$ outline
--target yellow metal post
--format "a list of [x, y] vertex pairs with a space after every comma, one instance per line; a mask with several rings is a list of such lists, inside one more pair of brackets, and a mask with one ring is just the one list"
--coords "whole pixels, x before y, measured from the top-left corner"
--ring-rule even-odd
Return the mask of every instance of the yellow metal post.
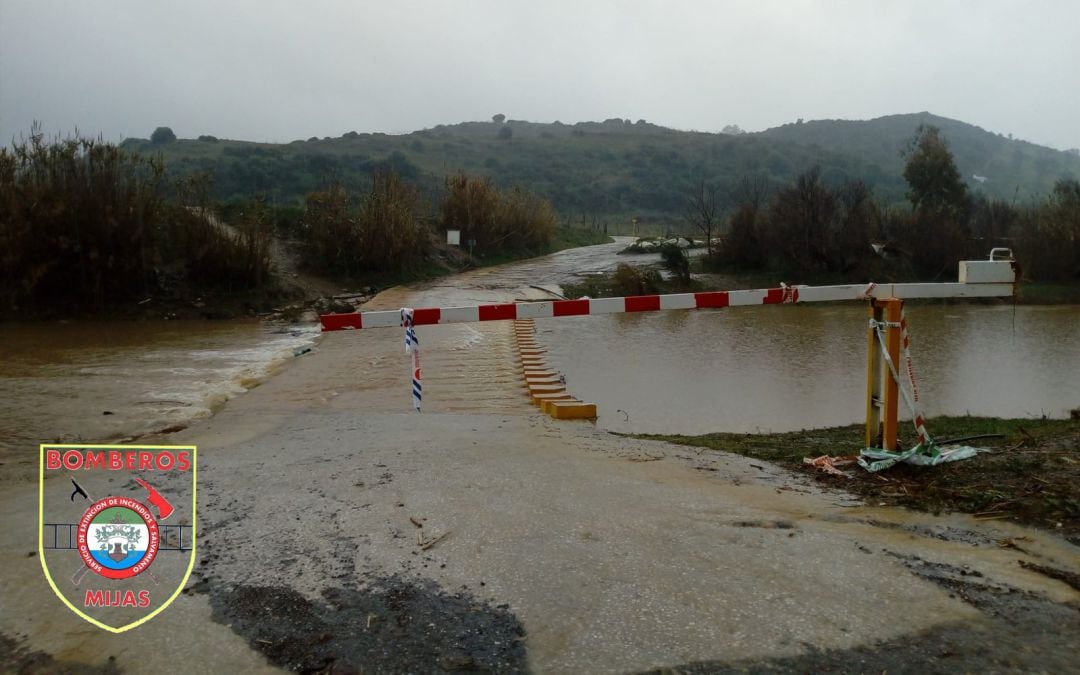
[[[884, 417], [882, 434], [883, 448], [889, 451], [897, 450], [898, 423], [899, 383], [893, 378], [891, 370], [886, 368], [884, 374], [885, 383], [884, 390]], [[898, 368], [901, 348], [901, 329], [900, 324], [902, 317], [903, 300], [892, 298], [884, 300], [887, 326], [886, 331], [886, 348], [893, 365]]]
[[894, 298], [879, 300], [872, 300], [869, 309], [869, 317], [873, 323], [868, 327], [867, 348], [868, 346], [866, 421], [865, 437], [866, 447], [878, 447], [890, 451], [897, 450], [899, 385], [885, 363], [875, 330], [875, 324], [885, 323], [885, 346], [894, 367], [899, 363], [901, 340], [900, 324], [902, 313], [903, 301]]
[[[868, 326], [867, 349], [867, 388], [866, 411], [865, 447], [869, 448], [878, 447], [878, 437], [881, 432], [882, 378], [882, 361], [880, 348], [878, 344], [873, 323]], [[883, 317], [883, 311], [877, 304], [876, 300], [871, 299], [868, 306], [870, 322], [880, 322]]]

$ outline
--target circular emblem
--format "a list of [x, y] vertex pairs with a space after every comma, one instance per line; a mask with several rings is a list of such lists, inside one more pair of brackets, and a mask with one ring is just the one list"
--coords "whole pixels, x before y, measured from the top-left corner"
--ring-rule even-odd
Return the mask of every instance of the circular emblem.
[[92, 504], [79, 521], [77, 533], [78, 550], [85, 565], [100, 576], [111, 579], [123, 579], [136, 576], [149, 567], [158, 552], [159, 544], [159, 530], [151, 512], [146, 506], [137, 500], [125, 497], [108, 497]]

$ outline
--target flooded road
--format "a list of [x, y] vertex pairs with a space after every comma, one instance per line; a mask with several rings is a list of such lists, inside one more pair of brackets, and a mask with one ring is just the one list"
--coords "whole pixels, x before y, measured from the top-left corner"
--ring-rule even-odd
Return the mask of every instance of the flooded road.
[[[537, 321], [537, 339], [548, 351], [548, 364], [565, 373], [571, 394], [598, 404], [600, 428], [624, 432], [697, 434], [715, 431], [784, 431], [857, 422], [862, 418], [865, 381], [865, 308], [853, 303], [841, 306], [791, 306], [578, 317]], [[54, 440], [107, 440], [147, 433], [208, 416], [226, 400], [269, 377], [319, 339], [317, 325], [282, 326], [249, 321], [86, 322], [0, 325], [0, 398], [6, 405], [0, 420], [0, 454]], [[1020, 417], [1065, 417], [1080, 401], [1080, 306], [1030, 307], [961, 305], [908, 307], [915, 365], [927, 413]], [[658, 255], [618, 256], [631, 239], [622, 237], [614, 243], [569, 250], [552, 255], [390, 289], [368, 304], [367, 309], [465, 305], [521, 299], [550, 299], [565, 284], [613, 269], [619, 262], [656, 262]], [[529, 410], [514, 400], [519, 377], [509, 363], [512, 350], [508, 323], [421, 328], [425, 359], [425, 402], [435, 410]], [[365, 337], [397, 343], [396, 331], [384, 330]], [[356, 377], [375, 377], [373, 368]]]
[[[598, 404], [600, 428], [621, 432], [701, 434], [716, 431], [787, 431], [860, 422], [865, 403], [866, 309], [858, 302], [847, 305], [812, 305], [590, 316], [537, 320], [537, 340], [547, 351], [547, 362], [567, 377], [568, 390], [578, 398]], [[1080, 306], [914, 305], [907, 307], [915, 369], [925, 412], [931, 415], [977, 415], [1011, 417], [1066, 417], [1080, 402]], [[444, 306], [551, 297], [533, 286], [554, 290], [585, 275], [609, 271], [620, 262], [640, 263], [658, 260], [658, 256], [618, 256], [630, 238], [621, 238], [617, 243], [571, 250], [545, 257], [467, 273], [434, 282], [393, 289], [375, 299], [378, 309], [405, 306]], [[424, 327], [421, 332], [430, 336], [449, 329]], [[476, 323], [480, 331], [499, 330]]]
[[[958, 514], [941, 516], [880, 508], [764, 461], [608, 434], [587, 422], [560, 422], [541, 415], [526, 401], [516, 366], [509, 322], [420, 327], [425, 372], [423, 413], [411, 410], [407, 360], [398, 329], [327, 333], [311, 355], [293, 359], [260, 386], [231, 400], [212, 416], [163, 439], [199, 446], [199, 551], [192, 583], [166, 611], [131, 635], [111, 635], [86, 624], [53, 596], [36, 555], [37, 480], [0, 489], [0, 507], [14, 525], [0, 530], [0, 671], [34, 662], [56, 672], [94, 666], [104, 672], [220, 671], [425, 672], [469, 668], [492, 671], [622, 673], [664, 668], [688, 672], [731, 670], [922, 672], [1070, 671], [1077, 648], [1076, 590], [1017, 564], [1019, 560], [1075, 571], [1076, 548], [1055, 534]], [[724, 322], [747, 333], [742, 351], [757, 357], [765, 347], [777, 371], [764, 381], [780, 388], [802, 371], [803, 343], [780, 338], [810, 325], [824, 337], [853, 321], [856, 348], [865, 320], [846, 308], [778, 307], [757, 310], [659, 314], [612, 337], [598, 325], [594, 344], [578, 343], [583, 362], [606, 362], [611, 373], [656, 353], [659, 363], [686, 369], [680, 381], [699, 378], [702, 344], [688, 339], [708, 331], [727, 338], [714, 352], [728, 354], [739, 335], [690, 321]], [[107, 362], [114, 369], [165, 347], [179, 356], [152, 367], [194, 369], [207, 378], [218, 369], [194, 365], [201, 351], [232, 352], [275, 341], [258, 327], [232, 335], [224, 330], [215, 346], [198, 347], [189, 334], [90, 350], [42, 345], [41, 364], [72, 380], [66, 407], [40, 411], [55, 429], [70, 415], [101, 415], [102, 399], [76, 377], [79, 369]], [[371, 305], [383, 308], [528, 297], [530, 286], [564, 279], [576, 254], [600, 268], [618, 261], [613, 245], [490, 270], [381, 294]], [[547, 325], [539, 339], [560, 354], [572, 388], [589, 380], [558, 340], [589, 336], [578, 318]], [[684, 404], [657, 368], [641, 393], [670, 417]], [[1069, 358], [1070, 310], [1038, 329], [1066, 346], [1052, 358]], [[826, 367], [845, 368], [846, 358], [830, 341], [811, 351]], [[783, 416], [789, 412], [747, 390], [746, 400]], [[67, 500], [70, 488], [61, 476], [44, 487]], [[803, 384], [806, 395], [828, 398], [833, 392]], [[6, 669], [2, 650], [22, 650]]]

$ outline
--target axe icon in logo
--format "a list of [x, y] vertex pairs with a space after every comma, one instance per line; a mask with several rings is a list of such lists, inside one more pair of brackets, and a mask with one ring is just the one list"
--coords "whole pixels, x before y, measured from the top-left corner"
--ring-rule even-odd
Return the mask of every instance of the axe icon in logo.
[[[43, 569], [53, 590], [74, 613], [101, 628], [117, 633], [134, 628], [164, 610], [183, 589], [194, 565], [196, 500], [196, 447], [190, 446], [41, 445], [39, 528], [39, 552]], [[74, 490], [55, 480], [66, 475]], [[54, 575], [54, 569], [74, 569], [70, 574]]]

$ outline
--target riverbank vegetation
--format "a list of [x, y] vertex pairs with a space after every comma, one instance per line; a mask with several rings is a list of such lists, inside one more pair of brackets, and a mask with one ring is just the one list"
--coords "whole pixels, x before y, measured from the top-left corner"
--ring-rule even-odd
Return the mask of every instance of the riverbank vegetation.
[[873, 279], [877, 281], [953, 279], [957, 261], [984, 258], [993, 247], [1012, 249], [1028, 281], [1080, 284], [1080, 181], [1059, 180], [1045, 200], [1025, 206], [972, 194], [961, 179], [945, 140], [935, 127], [921, 128], [908, 146], [905, 170], [910, 208], [884, 207], [862, 181], [847, 181], [834, 187], [826, 182], [817, 168], [800, 175], [793, 184], [770, 193], [761, 183], [743, 182], [737, 189], [739, 202], [715, 255], [705, 259], [714, 269], [739, 272], [773, 271], [794, 278]]
[[28, 314], [43, 307], [78, 312], [99, 310], [116, 303], [135, 302], [155, 294], [170, 293], [187, 286], [215, 292], [257, 292], [265, 289], [270, 264], [267, 234], [259, 213], [226, 227], [206, 217], [205, 190], [196, 176], [168, 186], [161, 162], [91, 139], [77, 138], [46, 142], [38, 133], [0, 153], [0, 314]]
[[[644, 437], [766, 460], [799, 472], [810, 474], [827, 485], [863, 496], [871, 505], [886, 504], [933, 512], [952, 511], [974, 514], [977, 518], [1011, 520], [1060, 532], [1080, 544], [1080, 424], [1076, 420], [1006, 419], [971, 417], [938, 417], [927, 421], [927, 428], [940, 440], [993, 434], [1001, 437], [975, 439], [965, 444], [987, 449], [971, 459], [929, 467], [900, 464], [874, 475], [852, 465], [845, 467], [847, 478], [820, 472], [802, 462], [804, 457], [855, 455], [864, 444], [864, 426], [857, 425], [771, 434], [742, 434], [718, 433], [699, 436], [664, 435]], [[901, 441], [906, 448], [915, 442], [914, 431], [902, 424]]]
[[[1022, 270], [1021, 302], [1080, 302], [1080, 182], [1060, 179], [1045, 200], [1022, 206], [972, 193], [961, 179], [950, 151], [938, 128], [921, 128], [908, 144], [904, 173], [908, 186], [909, 207], [883, 206], [866, 184], [856, 179], [831, 186], [817, 166], [798, 176], [793, 183], [775, 190], [762, 180], [745, 178], [731, 189], [738, 206], [719, 224], [721, 234], [709, 253], [694, 260], [697, 271], [725, 275], [725, 288], [746, 287], [746, 279], [762, 280], [757, 285], [775, 286], [779, 278], [794, 284], [955, 280], [958, 260], [983, 259], [992, 248], [1009, 248]], [[689, 194], [685, 232], [711, 233], [716, 229], [715, 210], [700, 202], [716, 192], [710, 188]], [[613, 274], [570, 289], [577, 294], [625, 295], [630, 287], [618, 284]], [[691, 287], [676, 276], [677, 284], [653, 284], [647, 292], [670, 292]], [[645, 238], [627, 249], [628, 253], [660, 250]], [[699, 287], [710, 288], [710, 282], [699, 276]], [[664, 266], [673, 271], [673, 261], [665, 257]]]
[[[565, 247], [610, 241], [600, 227], [562, 223], [548, 201], [520, 188], [501, 189], [485, 179], [460, 174], [447, 178], [444, 190], [432, 196], [389, 167], [375, 172], [365, 187], [332, 181], [306, 195], [302, 204], [272, 204], [261, 192], [223, 204], [213, 200], [213, 178], [203, 171], [171, 180], [159, 155], [145, 156], [99, 140], [72, 138], [47, 141], [35, 129], [30, 138], [0, 152], [0, 318], [139, 313], [220, 316], [262, 311], [303, 289], [292, 281], [301, 272], [343, 284], [364, 283], [368, 289], [544, 253]], [[447, 229], [461, 229], [463, 248], [445, 244]]]

